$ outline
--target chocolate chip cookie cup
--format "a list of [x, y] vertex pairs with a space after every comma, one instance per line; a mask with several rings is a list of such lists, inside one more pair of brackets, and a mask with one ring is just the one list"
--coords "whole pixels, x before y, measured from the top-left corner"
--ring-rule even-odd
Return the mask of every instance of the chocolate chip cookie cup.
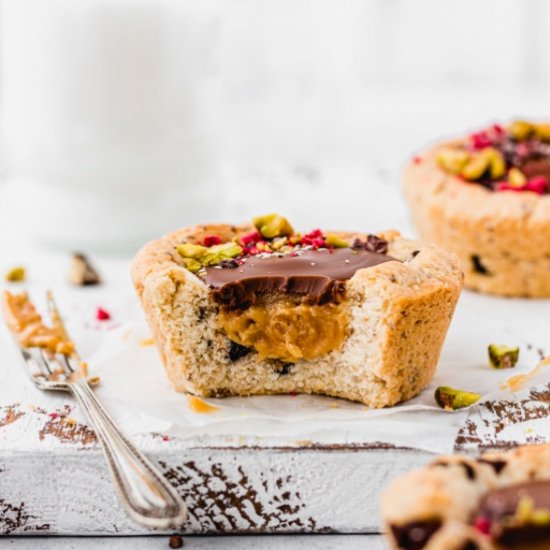
[[482, 292], [514, 297], [550, 297], [550, 124], [537, 124], [517, 121], [505, 128], [497, 125], [464, 138], [438, 144], [415, 157], [406, 168], [403, 175], [404, 191], [416, 226], [422, 239], [455, 253], [461, 261], [465, 274], [465, 287]]
[[132, 270], [133, 280], [172, 385], [178, 391], [203, 396], [215, 396], [299, 393], [324, 394], [361, 402], [370, 407], [387, 407], [417, 395], [431, 380], [462, 285], [463, 276], [456, 258], [434, 247], [419, 244], [391, 231], [373, 235], [315, 230], [304, 234], [296, 233], [286, 218], [272, 214], [242, 225], [207, 225], [184, 228], [145, 246], [136, 257]]
[[485, 454], [478, 458], [458, 455], [440, 457], [422, 469], [410, 472], [394, 480], [385, 491], [381, 500], [381, 509], [386, 528], [386, 534], [391, 549], [408, 550], [536, 550], [550, 547], [550, 480], [548, 466], [550, 462], [550, 444], [519, 447], [509, 452]]

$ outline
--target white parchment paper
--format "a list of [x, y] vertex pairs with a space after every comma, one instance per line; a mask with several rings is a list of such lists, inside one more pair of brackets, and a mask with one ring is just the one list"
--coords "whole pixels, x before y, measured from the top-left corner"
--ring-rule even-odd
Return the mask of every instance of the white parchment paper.
[[[465, 292], [462, 297], [442, 354], [437, 374], [429, 387], [415, 399], [391, 408], [371, 410], [360, 404], [319, 396], [265, 396], [242, 398], [204, 399], [217, 410], [207, 414], [195, 412], [189, 405], [188, 397], [171, 390], [155, 347], [144, 346], [142, 341], [150, 336], [147, 326], [130, 298], [113, 309], [113, 321], [87, 326], [88, 344], [91, 332], [98, 345], [89, 356], [91, 370], [103, 378], [98, 393], [129, 434], [153, 430], [181, 437], [204, 435], [222, 435], [230, 437], [284, 438], [290, 444], [321, 442], [338, 444], [376, 442], [437, 452], [451, 452], [458, 429], [467, 417], [468, 411], [444, 412], [435, 405], [433, 394], [437, 386], [446, 385], [483, 394], [484, 398], [514, 400], [522, 399], [528, 390], [524, 389], [516, 394], [500, 389], [502, 382], [511, 376], [531, 370], [546, 353], [547, 337], [543, 320], [547, 306], [547, 301], [510, 300]], [[488, 343], [496, 343], [521, 346], [520, 361], [516, 369], [496, 371], [488, 367], [487, 348]], [[544, 370], [534, 383], [549, 383], [550, 372]]]

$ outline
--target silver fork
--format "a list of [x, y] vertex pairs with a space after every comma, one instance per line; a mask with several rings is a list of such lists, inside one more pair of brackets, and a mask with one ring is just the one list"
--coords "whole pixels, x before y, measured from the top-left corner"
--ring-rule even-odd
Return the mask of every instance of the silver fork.
[[[98, 378], [89, 377], [81, 361], [76, 353], [69, 357], [65, 354], [53, 353], [38, 347], [28, 348], [18, 345], [31, 378], [39, 389], [68, 391], [74, 395], [96, 433], [108, 465], [113, 480], [121, 501], [128, 514], [137, 522], [148, 527], [161, 528], [181, 527], [187, 516], [185, 505], [179, 495], [158, 470], [141, 452], [136, 449], [120, 431], [93, 393], [90, 387], [98, 382]], [[66, 333], [52, 294], [48, 293], [47, 300], [50, 317]]]

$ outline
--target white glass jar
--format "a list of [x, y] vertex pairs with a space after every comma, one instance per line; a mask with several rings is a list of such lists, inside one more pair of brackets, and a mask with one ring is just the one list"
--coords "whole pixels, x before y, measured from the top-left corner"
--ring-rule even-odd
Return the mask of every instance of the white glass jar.
[[7, 185], [4, 201], [8, 201], [10, 214], [18, 218], [40, 241], [78, 248], [127, 249], [173, 228], [215, 217], [220, 191], [216, 189], [215, 152], [212, 130], [216, 117], [216, 77], [210, 44], [215, 43], [216, 19], [207, 3], [170, 0], [3, 0], [1, 17], [1, 90], [3, 161]]

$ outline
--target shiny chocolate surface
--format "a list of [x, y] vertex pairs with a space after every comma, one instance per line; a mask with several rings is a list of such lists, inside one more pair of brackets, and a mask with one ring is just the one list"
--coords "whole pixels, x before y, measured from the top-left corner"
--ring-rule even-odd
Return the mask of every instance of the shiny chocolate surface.
[[516, 521], [515, 518], [519, 504], [524, 499], [531, 501], [534, 511], [550, 511], [550, 481], [541, 481], [543, 480], [520, 483], [488, 492], [481, 500], [477, 515], [490, 521], [491, 526], [490, 533], [493, 539], [506, 548], [529, 548], [528, 544], [548, 543], [550, 549], [550, 513], [548, 523], [541, 521], [539, 516], [538, 521]]
[[292, 255], [257, 257], [248, 258], [245, 263], [236, 267], [223, 267], [215, 266], [207, 268], [204, 280], [211, 287], [214, 299], [219, 303], [232, 308], [245, 308], [255, 303], [257, 296], [272, 293], [282, 293], [303, 295], [309, 302], [319, 304], [326, 303], [343, 292], [345, 281], [351, 278], [358, 270], [397, 260], [385, 254], [349, 248], [333, 249], [304, 250]]

